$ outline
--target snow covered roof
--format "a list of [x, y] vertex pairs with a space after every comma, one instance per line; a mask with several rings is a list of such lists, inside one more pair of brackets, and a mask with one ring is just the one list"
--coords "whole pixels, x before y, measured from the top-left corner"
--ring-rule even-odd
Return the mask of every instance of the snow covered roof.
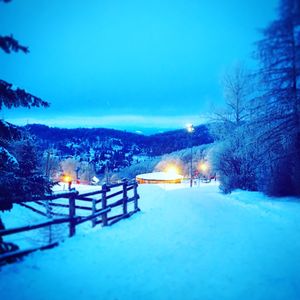
[[152, 180], [161, 180], [165, 181], [172, 180], [178, 180], [184, 178], [182, 177], [184, 176], [173, 173], [161, 172], [152, 172], [154, 173], [149, 173], [141, 174], [136, 176], [137, 179]]

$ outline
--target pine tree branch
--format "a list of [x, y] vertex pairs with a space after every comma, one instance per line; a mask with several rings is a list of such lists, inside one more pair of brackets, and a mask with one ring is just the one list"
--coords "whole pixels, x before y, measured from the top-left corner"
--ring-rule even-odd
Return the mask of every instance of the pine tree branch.
[[28, 47], [20, 45], [18, 41], [14, 39], [12, 35], [10, 36], [0, 36], [0, 48], [6, 53], [16, 52], [21, 51], [25, 53], [28, 53], [29, 51]]
[[24, 107], [28, 108], [33, 107], [49, 107], [49, 103], [31, 94], [26, 92], [25, 90], [17, 88], [18, 89], [13, 89], [13, 85], [2, 80], [0, 80], [0, 110], [4, 107], [10, 108], [15, 107]]

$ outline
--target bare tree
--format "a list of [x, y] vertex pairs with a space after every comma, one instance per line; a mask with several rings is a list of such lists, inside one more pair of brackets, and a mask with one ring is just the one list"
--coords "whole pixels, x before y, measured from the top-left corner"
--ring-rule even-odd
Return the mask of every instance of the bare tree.
[[255, 169], [257, 161], [253, 161], [256, 150], [254, 146], [251, 133], [252, 129], [250, 125], [253, 97], [253, 90], [252, 86], [253, 80], [253, 75], [243, 66], [239, 64], [230, 71], [225, 74], [223, 81], [224, 96], [226, 101], [226, 106], [224, 110], [215, 114], [211, 128], [212, 133], [218, 141], [215, 146], [211, 154], [213, 167], [220, 175], [221, 185], [221, 189], [226, 193], [238, 188], [248, 190], [252, 190], [256, 189], [255, 173]]
[[224, 95], [226, 100], [227, 114], [227, 121], [231, 122], [237, 126], [241, 125], [246, 119], [249, 115], [249, 97], [250, 87], [249, 80], [251, 75], [245, 68], [242, 64], [237, 64], [232, 71], [226, 73], [223, 79]]

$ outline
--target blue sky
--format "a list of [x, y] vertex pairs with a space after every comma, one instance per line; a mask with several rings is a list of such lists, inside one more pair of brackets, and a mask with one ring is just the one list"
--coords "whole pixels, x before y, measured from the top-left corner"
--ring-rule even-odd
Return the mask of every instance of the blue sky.
[[37, 122], [53, 126], [74, 127], [106, 127], [130, 130], [162, 130], [182, 127], [186, 122], [201, 123], [213, 108], [223, 104], [221, 81], [222, 74], [236, 63], [242, 61], [253, 66], [250, 56], [254, 48], [253, 43], [260, 38], [258, 29], [266, 26], [276, 15], [277, 0], [226, 0], [155, 0], [151, 1], [131, 0], [92, 0], [88, 1], [70, 0], [15, 0], [8, 4], [0, 3], [0, 26], [2, 35], [11, 34], [25, 45], [29, 46], [31, 52], [27, 55], [20, 53], [8, 55], [0, 52], [0, 78], [13, 83], [52, 103], [50, 109], [23, 109], [5, 110], [1, 112], [1, 117], [17, 124], [23, 124]]

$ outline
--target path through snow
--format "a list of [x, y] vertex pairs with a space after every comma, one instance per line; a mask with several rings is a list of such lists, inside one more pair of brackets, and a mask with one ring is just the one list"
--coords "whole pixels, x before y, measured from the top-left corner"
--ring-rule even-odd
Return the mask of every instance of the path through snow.
[[87, 234], [80, 234], [66, 241], [56, 248], [27, 256], [22, 262], [3, 267], [0, 273], [0, 291], [1, 299], [107, 299], [249, 299], [296, 299], [300, 299], [300, 202], [290, 200], [282, 201], [272, 200], [258, 193], [238, 192], [225, 196], [219, 193], [216, 186], [206, 185], [192, 189], [186, 188], [168, 189], [169, 186], [144, 185], [139, 187], [141, 212], [111, 227], [94, 230]]

